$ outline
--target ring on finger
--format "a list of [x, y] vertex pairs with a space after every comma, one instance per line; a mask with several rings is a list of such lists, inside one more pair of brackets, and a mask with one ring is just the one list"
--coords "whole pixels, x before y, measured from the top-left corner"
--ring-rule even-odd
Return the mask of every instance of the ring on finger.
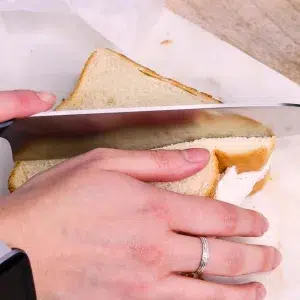
[[202, 245], [202, 254], [199, 266], [195, 273], [199, 274], [197, 275], [202, 275], [208, 263], [210, 255], [209, 253], [209, 249], [208, 242], [207, 238], [203, 237], [199, 237], [200, 240]]

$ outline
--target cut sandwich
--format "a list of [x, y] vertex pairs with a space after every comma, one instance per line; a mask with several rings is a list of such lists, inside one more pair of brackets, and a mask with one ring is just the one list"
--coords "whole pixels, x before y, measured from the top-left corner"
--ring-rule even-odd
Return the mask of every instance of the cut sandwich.
[[[195, 147], [202, 147], [210, 149], [212, 158], [208, 166], [201, 172], [181, 182], [165, 183], [155, 183], [160, 187], [181, 193], [213, 197], [221, 173], [229, 167], [236, 166], [238, 172], [259, 171], [268, 161], [274, 146], [274, 137], [272, 131], [256, 121], [237, 115], [231, 115], [213, 112], [205, 112], [191, 123], [168, 126], [125, 128], [99, 136], [80, 138], [55, 139], [47, 138], [40, 139], [28, 145], [21, 150], [20, 154], [33, 154], [37, 152], [41, 152], [53, 159], [41, 161], [28, 161], [18, 162], [9, 179], [9, 190], [13, 191], [21, 186], [34, 175], [46, 170], [62, 161], [54, 158], [72, 156], [100, 147], [106, 147], [124, 149], [155, 149], [159, 148], [174, 149], [181, 149]], [[165, 78], [117, 53], [107, 49], [100, 49], [93, 53], [86, 64], [79, 81], [73, 93], [56, 110], [99, 108], [174, 105], [184, 105], [204, 103], [219, 103], [214, 98], [170, 79]], [[266, 179], [256, 185], [256, 190], [262, 188]], [[18, 159], [18, 153], [15, 158]]]
[[[258, 178], [257, 181], [254, 181], [249, 193], [257, 191], [262, 188], [268, 177], [268, 170], [264, 170], [263, 166], [267, 163], [270, 156], [273, 150], [274, 138], [254, 138], [237, 137], [233, 138], [214, 138], [202, 139], [191, 142], [182, 143], [162, 148], [167, 150], [195, 148], [204, 148], [209, 150], [211, 154], [211, 158], [209, 163], [205, 169], [195, 175], [181, 181], [165, 183], [155, 183], [158, 187], [172, 191], [184, 194], [202, 196], [214, 198], [219, 181], [224, 170], [234, 167], [237, 173], [251, 172], [255, 174], [253, 179]], [[258, 177], [260, 172], [262, 172], [262, 178]], [[222, 192], [222, 196], [225, 194]]]

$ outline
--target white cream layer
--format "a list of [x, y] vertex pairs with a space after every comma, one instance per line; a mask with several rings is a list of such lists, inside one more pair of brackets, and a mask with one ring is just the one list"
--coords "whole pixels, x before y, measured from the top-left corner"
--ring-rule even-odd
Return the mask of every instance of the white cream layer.
[[266, 175], [270, 168], [271, 158], [270, 158], [264, 167], [259, 171], [247, 172], [238, 174], [235, 166], [227, 169], [222, 176], [222, 177], [218, 184], [216, 192], [216, 199], [229, 203], [236, 205], [241, 205], [245, 199], [252, 191], [256, 183], [263, 179]]

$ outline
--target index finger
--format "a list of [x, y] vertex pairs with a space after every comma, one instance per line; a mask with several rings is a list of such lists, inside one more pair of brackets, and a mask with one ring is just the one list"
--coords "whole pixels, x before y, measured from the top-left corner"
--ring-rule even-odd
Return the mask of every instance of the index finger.
[[200, 236], [215, 236], [232, 237], [236, 236], [247, 237], [255, 237], [263, 235], [268, 229], [268, 222], [266, 218], [256, 211], [245, 209], [223, 202], [201, 197], [180, 195], [175, 193], [167, 192], [162, 201], [166, 211], [168, 211], [168, 221], [172, 230], [184, 233]]
[[45, 111], [51, 108], [55, 102], [56, 97], [54, 95], [47, 93], [22, 90], [16, 91], [6, 91], [0, 92], [0, 123], [11, 119], [18, 118], [26, 117], [33, 114], [40, 112]]

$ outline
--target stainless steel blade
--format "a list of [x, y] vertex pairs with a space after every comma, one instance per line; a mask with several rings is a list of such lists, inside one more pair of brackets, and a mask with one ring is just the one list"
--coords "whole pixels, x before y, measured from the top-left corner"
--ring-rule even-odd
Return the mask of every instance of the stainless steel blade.
[[[126, 127], [145, 126], [168, 126], [191, 123], [196, 119], [201, 121], [201, 116], [207, 112], [217, 114], [238, 114], [255, 120], [262, 123], [268, 127], [274, 132], [276, 136], [287, 136], [300, 134], [300, 105], [295, 104], [281, 103], [283, 104], [265, 105], [239, 105], [213, 104], [181, 106], [151, 107], [111, 109], [79, 110], [48, 112], [43, 113], [15, 121], [2, 135], [5, 138], [11, 143], [14, 154], [18, 152], [21, 147], [28, 142], [39, 137], [55, 137], [59, 138], [70, 137], [75, 137], [80, 138], [95, 135], [99, 135]], [[33, 159], [47, 159], [41, 154], [35, 153], [33, 157], [17, 157], [22, 160]], [[230, 131], [230, 128], [224, 128], [224, 132]], [[58, 142], [56, 147], [61, 147]], [[221, 136], [223, 132], [218, 132]]]

